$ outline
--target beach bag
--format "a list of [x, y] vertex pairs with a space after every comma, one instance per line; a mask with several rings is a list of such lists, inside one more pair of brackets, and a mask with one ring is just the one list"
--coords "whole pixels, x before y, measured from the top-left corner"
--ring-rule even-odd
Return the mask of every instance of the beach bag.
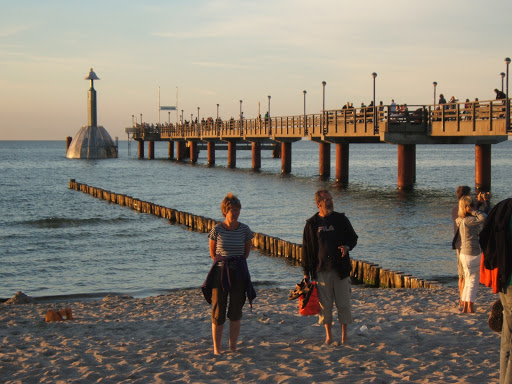
[[70, 308], [67, 308], [56, 311], [54, 310], [48, 310], [45, 317], [45, 322], [73, 320], [72, 310]]
[[299, 314], [304, 316], [317, 315], [320, 311], [317, 290], [317, 282], [309, 282], [310, 288], [307, 293], [299, 297]]
[[492, 304], [491, 308], [491, 312], [488, 320], [488, 324], [491, 330], [498, 333], [502, 331], [503, 321], [503, 307], [502, 303], [500, 299], [498, 299]]

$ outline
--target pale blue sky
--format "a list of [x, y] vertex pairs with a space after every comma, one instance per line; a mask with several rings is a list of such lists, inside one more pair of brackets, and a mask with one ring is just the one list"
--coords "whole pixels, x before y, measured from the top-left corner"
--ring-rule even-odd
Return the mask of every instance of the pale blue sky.
[[[218, 102], [222, 118], [237, 117], [241, 98], [246, 118], [256, 117], [259, 101], [263, 116], [267, 108], [267, 95], [271, 95], [271, 112], [273, 116], [303, 114], [303, 89], [307, 90], [307, 113], [319, 113], [322, 107], [322, 81], [326, 81], [326, 109], [340, 108], [347, 100], [357, 105], [371, 101], [373, 89], [371, 73], [376, 72], [377, 99], [389, 103], [392, 97], [397, 103], [426, 104], [433, 102], [433, 81], [438, 81], [437, 94], [483, 100], [494, 99], [493, 89], [501, 86], [500, 72], [505, 72], [504, 58], [512, 56], [511, 37], [512, 2], [505, 0], [476, 1], [356, 0], [274, 0], [100, 1], [11, 1], [0, 0], [0, 139], [51, 140], [74, 136], [81, 126], [87, 124], [87, 98], [88, 82], [84, 78], [92, 66], [100, 79], [94, 84], [98, 94], [98, 123], [106, 128], [113, 137], [126, 138], [124, 128], [131, 125], [133, 114], [147, 122], [158, 122], [158, 85], [161, 89], [161, 105], [174, 105], [179, 87], [179, 106], [188, 120], [200, 108], [200, 116], [215, 116]], [[161, 112], [162, 122], [167, 120], [167, 112]]]

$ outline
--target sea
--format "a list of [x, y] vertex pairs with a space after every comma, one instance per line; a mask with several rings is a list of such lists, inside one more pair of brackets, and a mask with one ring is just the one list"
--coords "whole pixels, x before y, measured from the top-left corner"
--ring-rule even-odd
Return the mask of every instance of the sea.
[[[376, 263], [382, 267], [448, 285], [456, 285], [456, 254], [451, 248], [453, 233], [451, 210], [456, 205], [455, 188], [459, 185], [475, 186], [475, 145], [417, 145], [416, 185], [412, 191], [397, 190], [397, 146], [388, 144], [350, 144], [350, 184], [343, 188], [336, 185], [334, 178], [335, 145], [331, 145], [332, 177], [326, 181], [319, 178], [318, 144], [307, 140], [292, 143], [292, 174], [281, 174], [281, 160], [273, 158], [271, 151], [262, 151], [261, 171], [251, 170], [251, 151], [237, 151], [236, 169], [227, 169], [227, 151], [216, 151], [216, 167], [206, 166], [206, 151], [201, 151], [197, 164], [169, 160], [167, 143], [155, 142], [155, 159], [138, 159], [136, 141], [119, 141], [119, 158], [99, 160], [67, 159], [65, 141], [57, 141], [0, 141], [0, 298], [9, 298], [19, 291], [36, 298], [60, 296], [92, 298], [114, 293], [145, 297], [201, 286], [211, 266], [207, 234], [195, 232], [167, 220], [104, 201], [68, 188], [69, 179], [193, 214], [222, 220], [220, 205], [225, 194], [232, 191], [242, 202], [241, 220], [254, 231], [300, 244], [305, 221], [317, 211], [313, 195], [317, 189], [329, 189], [333, 196], [335, 210], [346, 213], [359, 237], [358, 244], [351, 253], [351, 258]], [[247, 262], [256, 287], [292, 288], [303, 278], [300, 266], [284, 258], [272, 257], [253, 249]], [[492, 204], [512, 196], [512, 140], [492, 145]]]

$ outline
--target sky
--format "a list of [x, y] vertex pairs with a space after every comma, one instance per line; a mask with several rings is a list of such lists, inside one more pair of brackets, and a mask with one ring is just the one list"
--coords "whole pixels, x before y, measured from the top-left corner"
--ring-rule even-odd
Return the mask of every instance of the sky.
[[[306, 90], [306, 113], [319, 113], [322, 109], [324, 80], [326, 109], [340, 109], [348, 100], [356, 106], [373, 100], [373, 72], [378, 73], [375, 80], [376, 100], [389, 104], [392, 100], [410, 105], [433, 104], [434, 80], [438, 83], [436, 93], [451, 97], [486, 100], [495, 99], [494, 88], [501, 88], [500, 72], [506, 72], [505, 57], [512, 57], [511, 30], [512, 1], [508, 0], [432, 0], [428, 1], [406, 0], [312, 0], [184, 0], [140, 1], [0, 0], [0, 140], [64, 140], [68, 136], [74, 136], [83, 125], [87, 125], [87, 95], [90, 81], [84, 80], [92, 67], [100, 79], [94, 82], [98, 103], [98, 125], [104, 126], [113, 138], [126, 139], [125, 128], [132, 125], [133, 118], [149, 123], [159, 123], [158, 94], [162, 106], [177, 106], [184, 119], [199, 117], [216, 116], [218, 103], [222, 119], [239, 116], [240, 100], [245, 118], [256, 118], [260, 102], [260, 113], [264, 116], [271, 95], [271, 116], [302, 115], [304, 108], [304, 90]], [[161, 111], [160, 122], [169, 120], [168, 112]], [[171, 123], [176, 121], [176, 112], [170, 112]]]

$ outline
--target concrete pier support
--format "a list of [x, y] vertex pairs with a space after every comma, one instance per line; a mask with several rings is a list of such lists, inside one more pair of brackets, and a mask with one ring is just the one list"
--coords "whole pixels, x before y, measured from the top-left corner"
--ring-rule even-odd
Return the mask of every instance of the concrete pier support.
[[174, 160], [174, 141], [170, 140], [168, 144], [168, 158], [172, 160], [173, 158]]
[[282, 142], [281, 145], [281, 172], [287, 174], [291, 173], [292, 150], [292, 143], [290, 142]]
[[183, 161], [184, 157], [185, 148], [185, 142], [179, 141], [177, 141], [176, 144], [176, 160], [179, 161]]
[[345, 185], [348, 184], [349, 178], [349, 143], [336, 143], [336, 166], [335, 173], [336, 171], [335, 178], [337, 183]]
[[154, 159], [154, 141], [149, 141], [148, 144], [148, 158], [150, 159]]
[[326, 178], [330, 177], [330, 143], [323, 142], [319, 142], [319, 174], [321, 178]]
[[228, 141], [228, 162], [227, 167], [230, 168], [236, 168], [236, 142], [234, 141]]
[[260, 170], [261, 168], [261, 143], [257, 142], [253, 142], [251, 143], [252, 161], [252, 169], [255, 170]]
[[209, 167], [213, 167], [215, 164], [215, 142], [213, 141], [208, 141], [207, 144], [207, 164]]
[[144, 158], [144, 141], [138, 141], [138, 157], [140, 158]]
[[490, 191], [491, 187], [491, 144], [475, 144], [475, 189], [479, 192], [486, 192]]
[[193, 141], [189, 141], [189, 151], [190, 163], [194, 164], [197, 162], [198, 154], [197, 146], [197, 142]]
[[408, 190], [413, 188], [416, 177], [416, 144], [398, 144], [398, 188], [402, 190]]

